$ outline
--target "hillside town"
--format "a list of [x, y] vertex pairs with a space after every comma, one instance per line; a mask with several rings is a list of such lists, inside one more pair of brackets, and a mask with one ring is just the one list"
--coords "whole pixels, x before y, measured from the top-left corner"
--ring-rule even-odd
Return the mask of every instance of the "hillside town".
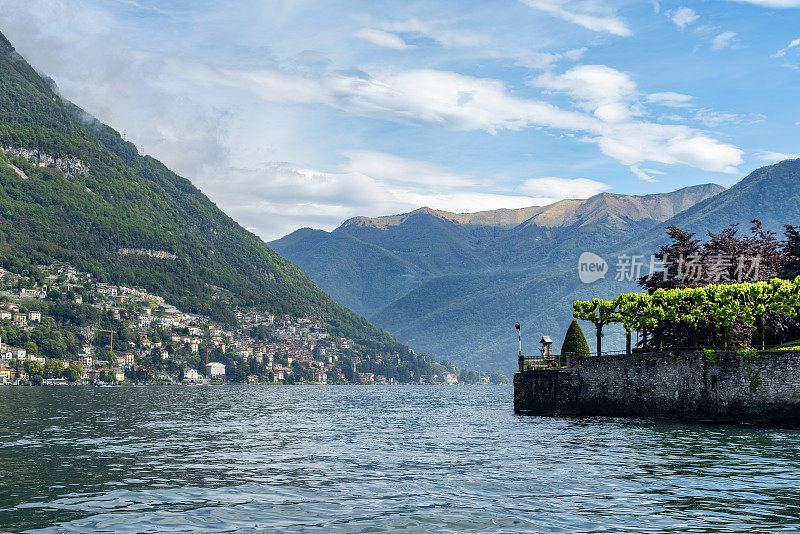
[[237, 324], [224, 326], [200, 315], [183, 312], [160, 297], [141, 289], [100, 282], [68, 265], [39, 265], [25, 273], [17, 274], [0, 268], [0, 385], [44, 384], [49, 385], [86, 384], [100, 385], [144, 383], [197, 385], [232, 382], [255, 384], [383, 384], [412, 383], [418, 384], [499, 383], [505, 378], [455, 368], [450, 364], [433, 362], [431, 356], [412, 354], [412, 361], [401, 360], [399, 354], [371, 355], [358, 351], [350, 339], [331, 336], [323, 324], [308, 317], [277, 316], [251, 310], [234, 312]]

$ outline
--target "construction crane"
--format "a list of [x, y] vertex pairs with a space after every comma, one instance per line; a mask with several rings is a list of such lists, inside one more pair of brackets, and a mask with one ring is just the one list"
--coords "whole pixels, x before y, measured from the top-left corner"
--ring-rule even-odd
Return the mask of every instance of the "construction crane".
[[96, 329], [96, 331], [105, 332], [109, 333], [111, 341], [110, 342], [110, 349], [113, 353], [113, 336], [115, 332], [112, 330]]

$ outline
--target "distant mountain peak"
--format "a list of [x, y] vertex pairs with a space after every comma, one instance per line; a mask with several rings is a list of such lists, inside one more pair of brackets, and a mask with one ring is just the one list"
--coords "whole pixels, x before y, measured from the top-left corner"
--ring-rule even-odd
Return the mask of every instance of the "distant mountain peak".
[[411, 214], [424, 213], [436, 214], [437, 210], [434, 209], [426, 206], [423, 206], [411, 212]]
[[504, 208], [468, 213], [454, 213], [425, 206], [406, 213], [371, 218], [363, 216], [354, 217], [344, 222], [338, 229], [369, 228], [384, 230], [399, 226], [412, 217], [426, 215], [464, 226], [483, 226], [505, 228], [512, 228], [522, 224], [546, 227], [556, 227], [595, 222], [603, 218], [626, 218], [632, 220], [650, 219], [664, 221], [697, 203], [722, 192], [725, 188], [716, 184], [701, 184], [666, 193], [651, 194], [640, 196], [603, 192], [586, 199], [564, 199], [545, 206], [533, 206], [514, 209]]

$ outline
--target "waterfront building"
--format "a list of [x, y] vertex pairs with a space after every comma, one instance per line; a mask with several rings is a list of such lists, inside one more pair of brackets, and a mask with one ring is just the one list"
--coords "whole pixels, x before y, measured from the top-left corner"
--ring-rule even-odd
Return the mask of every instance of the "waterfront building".
[[207, 364], [209, 375], [212, 379], [225, 379], [225, 372], [226, 368], [224, 364], [217, 362], [211, 362]]

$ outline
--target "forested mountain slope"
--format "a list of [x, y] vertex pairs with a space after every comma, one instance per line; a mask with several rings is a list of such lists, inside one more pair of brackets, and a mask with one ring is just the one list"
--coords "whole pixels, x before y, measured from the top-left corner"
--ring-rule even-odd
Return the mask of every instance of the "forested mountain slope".
[[[18, 271], [30, 265], [62, 261], [93, 274], [98, 280], [144, 287], [186, 310], [201, 313], [221, 321], [233, 321], [232, 307], [256, 307], [268, 312], [317, 317], [327, 323], [333, 334], [350, 337], [367, 350], [406, 351], [397, 341], [333, 300], [298, 267], [278, 254], [222, 212], [188, 180], [175, 174], [154, 158], [139, 155], [133, 144], [123, 141], [119, 133], [93, 119], [58, 94], [52, 83], [37, 74], [0, 34], [0, 145], [9, 149], [25, 149], [46, 157], [79, 159], [89, 173], [67, 172], [51, 167], [39, 167], [26, 158], [5, 153], [0, 164], [0, 259], [5, 267]], [[120, 248], [156, 250], [167, 253], [166, 259], [137, 255], [120, 255]]]
[[[742, 229], [746, 229], [752, 219], [758, 219], [766, 229], [780, 233], [786, 224], [797, 225], [800, 214], [800, 159], [791, 159], [757, 169], [722, 194], [705, 200], [694, 205], [670, 219], [669, 223], [682, 229], [704, 235], [709, 231], [717, 232], [732, 224], [740, 224]], [[663, 232], [659, 226], [632, 238], [625, 246], [631, 250], [651, 250], [663, 242]]]

